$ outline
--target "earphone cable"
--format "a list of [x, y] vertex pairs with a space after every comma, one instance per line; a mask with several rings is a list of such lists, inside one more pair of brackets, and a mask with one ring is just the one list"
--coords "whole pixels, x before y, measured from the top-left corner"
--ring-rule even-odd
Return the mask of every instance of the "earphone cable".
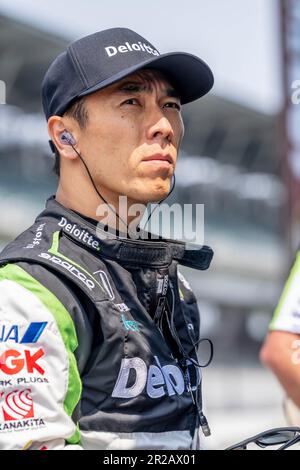
[[[113, 207], [106, 200], [101, 194], [97, 188], [95, 184], [92, 176], [87, 165], [82, 157], [73, 144], [69, 141], [68, 142], [69, 144], [78, 156], [84, 165], [91, 182], [95, 190], [98, 195], [107, 205], [115, 214], [122, 223], [123, 223], [127, 230], [127, 234], [130, 235], [129, 233], [128, 226], [126, 223]], [[157, 207], [171, 194], [174, 189], [176, 180], [175, 177], [175, 173], [173, 173], [173, 182], [172, 187], [168, 194], [165, 198], [158, 202], [156, 206], [150, 213], [144, 225], [143, 230], [144, 232], [145, 227], [149, 221]], [[138, 223], [137, 228], [139, 228], [139, 224]]]

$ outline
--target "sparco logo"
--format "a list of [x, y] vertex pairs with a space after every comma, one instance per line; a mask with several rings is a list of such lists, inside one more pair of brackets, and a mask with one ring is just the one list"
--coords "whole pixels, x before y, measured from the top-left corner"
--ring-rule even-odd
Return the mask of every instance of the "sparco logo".
[[122, 44], [116, 47], [114, 46], [109, 46], [105, 48], [106, 54], [107, 52], [108, 57], [111, 57], [115, 55], [119, 52], [120, 53], [132, 52], [141, 51], [146, 52], [153, 55], [158, 56], [160, 55], [158, 51], [157, 50], [152, 48], [149, 44], [141, 43], [140, 41], [137, 43], [130, 44], [127, 42], [124, 43], [126, 44]]
[[151, 365], [147, 371], [147, 365], [142, 359], [137, 357], [131, 358], [123, 358], [121, 365], [120, 370], [116, 384], [112, 393], [112, 397], [117, 398], [126, 398], [128, 399], [136, 397], [142, 393], [145, 388], [147, 395], [151, 398], [159, 398], [165, 396], [182, 395], [185, 390], [185, 383], [183, 374], [180, 368], [174, 365], [167, 365], [161, 366], [159, 359], [155, 356], [156, 365]]
[[42, 253], [37, 256], [46, 259], [52, 262], [53, 263], [58, 265], [70, 272], [73, 276], [77, 278], [87, 286], [89, 290], [91, 290], [95, 288], [95, 286], [94, 282], [90, 279], [88, 279], [86, 275], [80, 271], [80, 270], [70, 263], [59, 258], [55, 256], [50, 255], [47, 253]]
[[69, 223], [67, 219], [63, 217], [62, 217], [59, 223], [58, 224], [59, 226], [64, 228], [66, 232], [70, 233], [71, 234], [79, 240], [98, 251], [100, 250], [100, 245], [98, 241], [94, 239], [94, 237], [86, 230], [77, 227], [77, 226], [78, 225]]

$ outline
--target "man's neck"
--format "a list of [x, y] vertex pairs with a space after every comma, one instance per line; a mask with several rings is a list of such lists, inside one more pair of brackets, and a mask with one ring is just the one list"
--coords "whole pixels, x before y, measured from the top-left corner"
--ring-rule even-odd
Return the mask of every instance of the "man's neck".
[[[127, 233], [127, 226], [132, 223], [137, 225], [138, 221], [136, 217], [128, 214], [131, 206], [137, 202], [126, 199], [126, 211], [120, 209], [119, 199], [119, 195], [113, 195], [103, 194], [110, 207], [101, 200], [97, 193], [84, 196], [80, 190], [76, 191], [66, 188], [59, 184], [55, 197], [58, 202], [64, 206], [88, 218], [106, 225], [115, 230]], [[119, 217], [115, 214], [119, 214]]]

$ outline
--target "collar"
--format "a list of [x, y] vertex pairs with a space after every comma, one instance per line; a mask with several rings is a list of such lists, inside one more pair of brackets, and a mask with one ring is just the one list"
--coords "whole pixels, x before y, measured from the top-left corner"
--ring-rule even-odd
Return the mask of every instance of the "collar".
[[40, 215], [37, 220], [45, 218], [55, 220], [61, 235], [64, 234], [67, 238], [71, 238], [74, 242], [103, 257], [113, 259], [123, 264], [127, 264], [152, 267], [160, 267], [169, 266], [175, 259], [179, 264], [199, 270], [207, 270], [210, 265], [213, 255], [213, 250], [209, 247], [189, 243], [188, 245], [182, 241], [163, 238], [150, 234], [149, 232], [141, 231], [141, 237], [136, 240], [113, 235], [105, 230], [104, 224], [85, 217], [72, 210], [65, 207], [56, 200], [54, 194], [47, 200], [45, 209]]

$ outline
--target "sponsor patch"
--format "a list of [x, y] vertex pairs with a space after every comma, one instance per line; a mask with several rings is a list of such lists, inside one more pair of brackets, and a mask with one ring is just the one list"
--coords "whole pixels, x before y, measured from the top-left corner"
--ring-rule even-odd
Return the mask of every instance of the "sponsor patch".
[[117, 46], [109, 46], [105, 47], [105, 51], [109, 58], [110, 57], [117, 55], [115, 54], [131, 52], [143, 51], [155, 56], [160, 56], [159, 52], [148, 44], [142, 43], [139, 41], [136, 43], [131, 43], [126, 42]]
[[31, 249], [39, 245], [43, 235], [43, 231], [46, 224], [47, 223], [41, 223], [36, 229], [36, 233], [35, 231], [34, 237], [31, 243], [30, 243], [26, 246], [23, 248], [30, 249]]
[[[186, 382], [182, 370], [177, 366], [173, 364], [167, 364], [162, 366], [157, 356], [153, 356], [156, 362], [148, 367], [145, 361], [139, 357], [127, 358], [123, 358], [117, 380], [111, 396], [114, 398], [122, 398], [129, 399], [134, 398], [145, 392], [150, 399], [157, 399], [166, 396], [182, 395], [187, 389], [187, 384], [192, 389], [196, 389], [200, 382], [200, 374], [193, 364], [191, 369], [195, 369], [193, 374], [194, 378], [193, 383]], [[192, 375], [189, 371], [189, 377]]]
[[19, 420], [24, 419], [34, 418], [34, 413], [33, 402], [31, 394], [31, 390], [32, 389], [28, 388], [23, 390], [14, 390], [10, 392], [4, 392], [0, 393], [1, 406], [1, 410], [3, 417], [3, 422], [10, 421], [15, 421]]
[[15, 349], [8, 349], [3, 352], [0, 356], [0, 370], [3, 374], [10, 375], [14, 375], [18, 374], [23, 371], [25, 371], [29, 374], [37, 373], [44, 376], [45, 371], [38, 362], [45, 354], [43, 349], [39, 348], [36, 352], [26, 349], [22, 351], [19, 351]]
[[100, 244], [88, 231], [77, 226], [77, 224], [70, 223], [66, 218], [62, 217], [59, 223], [58, 224], [59, 227], [61, 227], [67, 232], [88, 246], [96, 250], [96, 251], [100, 251]]
[[93, 290], [95, 287], [95, 283], [90, 279], [86, 276], [86, 274], [81, 271], [75, 266], [69, 262], [61, 259], [59, 257], [45, 253], [40, 253], [38, 256], [42, 258], [46, 259], [50, 261], [54, 264], [56, 264], [60, 266], [64, 269], [68, 271], [75, 277], [81, 281], [89, 290]]
[[12, 324], [5, 322], [0, 322], [0, 343], [12, 342], [22, 344], [32, 344], [37, 342], [41, 336], [48, 322], [32, 322], [24, 332], [22, 327], [16, 324]]
[[127, 320], [124, 314], [122, 314], [120, 318], [122, 323], [124, 327], [127, 331], [139, 332], [139, 327], [137, 322], [133, 320]]

